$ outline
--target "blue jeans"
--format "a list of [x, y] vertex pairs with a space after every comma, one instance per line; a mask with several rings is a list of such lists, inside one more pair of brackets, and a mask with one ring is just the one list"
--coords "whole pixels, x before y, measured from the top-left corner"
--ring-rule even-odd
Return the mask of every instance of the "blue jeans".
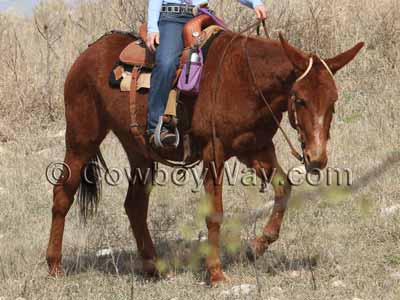
[[149, 92], [148, 105], [148, 113], [147, 128], [149, 133], [153, 133], [158, 122], [159, 117], [163, 115], [176, 72], [184, 45], [182, 34], [183, 26], [193, 17], [185, 14], [176, 15], [161, 13], [158, 25], [160, 34], [160, 43], [156, 50], [155, 59], [155, 66], [152, 71], [151, 80], [151, 87]]

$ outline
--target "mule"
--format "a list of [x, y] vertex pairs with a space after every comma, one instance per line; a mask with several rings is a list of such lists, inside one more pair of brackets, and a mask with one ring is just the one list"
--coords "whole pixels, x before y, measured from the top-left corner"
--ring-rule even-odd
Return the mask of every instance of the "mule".
[[[247, 166], [255, 169], [262, 179], [267, 174], [273, 187], [275, 195], [272, 213], [261, 234], [250, 242], [255, 257], [261, 256], [272, 243], [277, 240], [291, 191], [291, 186], [284, 171], [279, 164], [276, 156], [273, 138], [278, 129], [278, 124], [287, 110], [293, 127], [298, 130], [303, 144], [304, 160], [307, 169], [324, 168], [327, 164], [327, 146], [334, 107], [339, 97], [333, 75], [352, 60], [363, 46], [363, 42], [333, 58], [322, 60], [318, 56], [306, 54], [289, 44], [285, 39], [271, 40], [252, 37], [240, 36], [232, 32], [224, 32], [217, 37], [209, 49], [208, 59], [205, 64], [200, 93], [193, 105], [192, 137], [200, 147], [199, 157], [205, 169], [215, 168], [215, 172], [207, 172], [204, 182], [205, 191], [209, 195], [212, 211], [207, 217], [208, 239], [211, 250], [205, 260], [211, 286], [225, 279], [219, 256], [220, 227], [223, 217], [222, 190], [224, 162], [232, 157], [236, 157]], [[60, 178], [59, 184], [54, 187], [51, 228], [46, 257], [51, 275], [62, 275], [62, 243], [65, 218], [74, 200], [74, 196], [79, 188], [78, 198], [84, 214], [98, 202], [98, 187], [81, 179], [81, 172], [88, 162], [98, 159], [102, 160], [99, 146], [110, 131], [116, 135], [124, 148], [132, 170], [136, 169], [145, 170], [152, 167], [154, 160], [150, 150], [143, 146], [137, 138], [133, 137], [129, 130], [130, 120], [127, 94], [109, 87], [108, 75], [123, 48], [134, 39], [129, 36], [116, 33], [101, 38], [80, 55], [72, 66], [65, 82], [66, 149], [65, 162], [69, 172], [67, 180]], [[124, 204], [143, 264], [143, 273], [150, 275], [157, 275], [155, 248], [148, 229], [147, 220], [150, 190], [146, 184], [130, 183]], [[137, 115], [140, 122], [145, 122], [147, 111], [147, 93], [140, 93], [137, 98]], [[258, 88], [272, 110], [273, 115], [258, 93]], [[89, 164], [89, 171], [95, 173], [93, 166]], [[270, 180], [273, 173], [279, 180]]]

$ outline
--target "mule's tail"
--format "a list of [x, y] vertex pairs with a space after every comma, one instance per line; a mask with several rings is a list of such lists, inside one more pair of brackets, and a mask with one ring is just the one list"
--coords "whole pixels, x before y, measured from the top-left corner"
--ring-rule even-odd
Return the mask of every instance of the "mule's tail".
[[84, 223], [97, 212], [98, 204], [101, 198], [101, 189], [102, 171], [108, 170], [108, 168], [101, 152], [99, 149], [94, 157], [91, 158], [86, 165], [82, 170], [81, 175], [81, 180], [77, 195], [77, 200], [80, 210], [80, 214]]

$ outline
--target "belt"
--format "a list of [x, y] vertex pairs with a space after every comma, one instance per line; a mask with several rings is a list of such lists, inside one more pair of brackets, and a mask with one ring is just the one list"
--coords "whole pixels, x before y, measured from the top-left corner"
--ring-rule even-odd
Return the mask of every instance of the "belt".
[[196, 7], [193, 5], [189, 5], [169, 4], [165, 4], [167, 5], [162, 5], [161, 10], [162, 13], [175, 14], [185, 14], [194, 15], [193, 10]]

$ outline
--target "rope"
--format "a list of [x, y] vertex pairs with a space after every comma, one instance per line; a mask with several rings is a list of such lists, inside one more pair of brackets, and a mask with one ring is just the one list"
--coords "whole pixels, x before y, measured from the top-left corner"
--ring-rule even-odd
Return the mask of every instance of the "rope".
[[313, 57], [310, 57], [309, 59], [309, 63], [307, 68], [305, 72], [295, 81], [298, 82], [305, 78], [308, 75], [312, 68], [313, 64]]
[[[302, 80], [308, 75], [311, 70], [314, 63], [314, 60], [312, 56], [309, 59], [309, 63], [307, 68], [305, 72], [295, 81], [298, 82]], [[317, 57], [321, 62], [322, 64], [326, 69], [332, 78], [333, 79], [334, 79], [334, 75], [332, 71], [328, 65], [324, 60], [317, 56]]]
[[277, 118], [271, 106], [268, 102], [260, 88], [257, 86], [256, 82], [256, 78], [253, 70], [251, 67], [250, 59], [248, 51], [247, 42], [248, 44], [248, 37], [246, 37], [244, 49], [245, 49], [245, 54], [248, 67], [250, 73], [252, 78], [253, 84], [256, 88], [259, 95], [270, 112], [274, 121], [278, 127], [278, 128], [284, 137], [289, 146], [291, 150], [292, 155], [302, 163], [303, 159], [302, 155], [298, 152], [297, 151], [291, 142], [288, 136], [280, 124], [280, 122]]
[[[264, 30], [267, 37], [270, 38], [264, 21], [259, 21], [258, 21], [250, 25], [244, 29], [239, 32], [235, 34], [226, 46], [223, 52], [217, 68], [217, 77], [214, 83], [213, 90], [216, 91], [212, 93], [213, 97], [212, 98], [212, 104], [215, 108], [218, 91], [219, 91], [218, 87], [221, 80], [221, 73], [220, 71], [222, 67], [223, 62], [228, 50], [235, 40], [248, 31], [255, 28], [259, 28], [261, 24], [264, 26]], [[211, 116], [212, 136], [212, 141], [213, 155], [214, 161], [216, 164], [216, 145], [217, 135], [215, 123], [215, 110], [212, 110]]]

